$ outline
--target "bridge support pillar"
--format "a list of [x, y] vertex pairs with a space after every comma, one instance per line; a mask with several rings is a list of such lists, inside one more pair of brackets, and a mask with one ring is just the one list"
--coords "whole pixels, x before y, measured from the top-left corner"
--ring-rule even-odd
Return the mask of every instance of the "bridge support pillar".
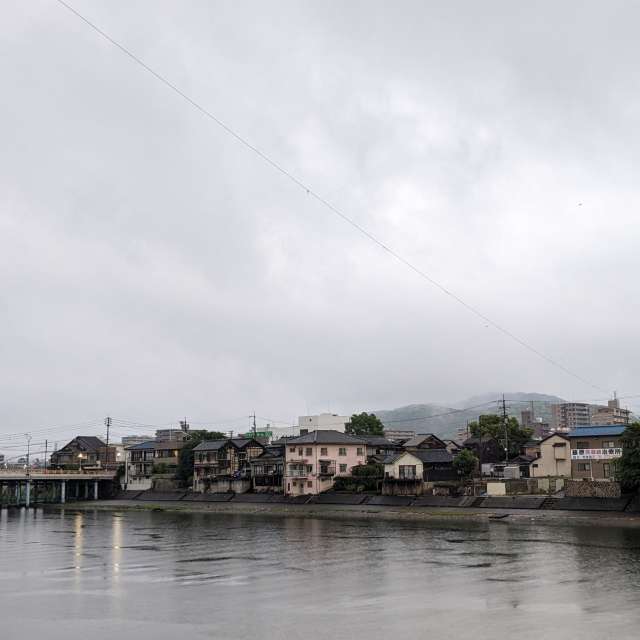
[[98, 495], [99, 485], [98, 481], [94, 481], [94, 499], [97, 500], [98, 500]]
[[30, 504], [31, 492], [31, 481], [27, 479], [26, 483], [25, 504], [26, 508], [29, 508]]
[[61, 480], [60, 491], [60, 501], [63, 505], [66, 501], [66, 480]]

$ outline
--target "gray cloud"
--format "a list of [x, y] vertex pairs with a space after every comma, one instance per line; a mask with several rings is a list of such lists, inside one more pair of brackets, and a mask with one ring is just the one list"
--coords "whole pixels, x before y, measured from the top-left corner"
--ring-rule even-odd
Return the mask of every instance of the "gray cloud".
[[[76, 421], [109, 413], [163, 423], [187, 414], [197, 420], [218, 420], [251, 412], [289, 421], [304, 411], [348, 411], [432, 400], [451, 400], [488, 389], [536, 390], [578, 399], [602, 396], [509, 341], [411, 273], [238, 144], [55, 3], [44, 1], [6, 6], [0, 46], [4, 98], [0, 103], [0, 327], [2, 334], [0, 430]], [[638, 200], [635, 166], [639, 149], [637, 43], [634, 29], [640, 10], [631, 3], [455, 3], [143, 2], [118, 4], [76, 0], [74, 6], [392, 247], [504, 326], [603, 388], [640, 393], [637, 334]]]

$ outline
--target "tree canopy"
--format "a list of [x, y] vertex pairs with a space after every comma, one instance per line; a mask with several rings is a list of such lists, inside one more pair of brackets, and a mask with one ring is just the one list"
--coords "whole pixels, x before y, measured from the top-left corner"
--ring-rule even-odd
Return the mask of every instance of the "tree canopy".
[[[479, 420], [469, 423], [469, 430], [473, 436], [496, 440], [500, 445], [504, 452], [505, 446], [505, 423], [502, 416], [491, 414], [479, 416]], [[533, 429], [521, 427], [515, 417], [507, 417], [506, 424], [506, 434], [508, 442], [509, 458], [517, 456], [520, 452], [521, 447], [533, 436]]]
[[359, 436], [364, 435], [377, 435], [382, 436], [384, 433], [384, 428], [383, 424], [375, 414], [363, 412], [361, 414], [352, 414], [350, 421], [346, 426], [346, 433]]
[[189, 432], [189, 438], [180, 451], [177, 469], [176, 476], [181, 486], [186, 487], [190, 487], [192, 483], [194, 462], [194, 454], [193, 449], [201, 442], [208, 440], [213, 440], [226, 438], [225, 434], [215, 431], [211, 432], [206, 430], [195, 430]]
[[467, 478], [471, 476], [476, 468], [478, 463], [478, 458], [470, 449], [464, 449], [456, 455], [453, 461], [453, 467], [463, 478]]
[[622, 447], [622, 455], [616, 462], [615, 468], [616, 474], [616, 479], [620, 481], [624, 491], [634, 491], [640, 489], [640, 422], [635, 422], [627, 426], [621, 437]]

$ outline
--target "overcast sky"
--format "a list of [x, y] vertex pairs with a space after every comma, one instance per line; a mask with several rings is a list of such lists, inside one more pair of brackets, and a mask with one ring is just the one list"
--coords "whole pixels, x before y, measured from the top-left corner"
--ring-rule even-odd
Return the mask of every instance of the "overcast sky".
[[578, 381], [500, 334], [385, 253], [178, 97], [53, 0], [5, 1], [0, 36], [0, 358], [0, 433], [92, 420], [108, 414], [152, 424], [166, 424], [184, 415], [195, 422], [224, 421], [252, 413], [286, 422], [307, 412], [377, 409], [428, 401], [448, 402], [486, 391], [539, 391], [579, 400], [640, 392], [638, 166], [640, 147], [640, 6], [633, 2], [249, 2], [69, 1], [83, 14], [396, 251], [504, 327], [605, 391]]

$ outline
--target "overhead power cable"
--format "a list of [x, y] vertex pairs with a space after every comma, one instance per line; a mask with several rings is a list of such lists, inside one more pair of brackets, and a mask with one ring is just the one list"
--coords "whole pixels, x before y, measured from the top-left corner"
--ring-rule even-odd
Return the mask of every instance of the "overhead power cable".
[[566, 374], [595, 389], [602, 391], [607, 391], [568, 368], [490, 318], [431, 276], [385, 244], [364, 227], [348, 216], [284, 167], [191, 97], [163, 75], [151, 67], [139, 57], [83, 15], [64, 0], [56, 1], [143, 69], [209, 119], [240, 143], [326, 208], [409, 269], [496, 330], [529, 351]]

